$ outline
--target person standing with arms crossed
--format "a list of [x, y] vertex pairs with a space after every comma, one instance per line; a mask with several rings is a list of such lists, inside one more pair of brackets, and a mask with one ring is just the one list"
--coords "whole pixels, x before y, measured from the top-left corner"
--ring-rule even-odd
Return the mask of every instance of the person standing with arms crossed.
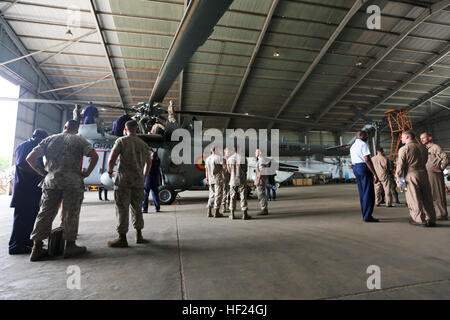
[[[39, 210], [39, 206], [42, 193], [42, 189], [38, 186], [42, 179], [42, 176], [32, 169], [26, 160], [28, 155], [42, 140], [49, 135], [43, 130], [35, 130], [32, 136], [32, 138], [22, 143], [16, 148], [15, 155], [15, 166], [16, 164], [14, 184], [12, 195], [12, 200], [10, 206], [15, 208], [13, 225], [9, 243], [9, 254], [20, 254], [31, 253], [31, 249], [33, 242], [30, 237]], [[43, 168], [43, 158], [37, 159]]]
[[426, 133], [422, 133], [420, 137], [421, 142], [424, 144], [428, 151], [428, 158], [426, 166], [432, 194], [435, 212], [436, 214], [437, 220], [448, 220], [448, 216], [446, 196], [446, 191], [443, 171], [444, 171], [449, 163], [449, 158], [439, 145], [433, 143], [431, 136]]
[[144, 227], [143, 215], [141, 210], [141, 206], [144, 199], [144, 188], [145, 178], [148, 174], [152, 164], [149, 146], [137, 136], [138, 126], [136, 121], [132, 120], [125, 123], [125, 128], [126, 136], [117, 139], [111, 153], [108, 163], [108, 174], [112, 177], [114, 165], [119, 157], [119, 163], [118, 172], [115, 181], [114, 193], [116, 213], [118, 220], [117, 231], [120, 236], [116, 239], [108, 242], [108, 246], [113, 247], [128, 247], [127, 237], [126, 237], [129, 227], [129, 211], [131, 206], [132, 224], [136, 231], [135, 239], [137, 244], [146, 243], [142, 235], [142, 230]]
[[425, 146], [421, 145], [416, 142], [414, 132], [407, 131], [402, 134], [402, 143], [405, 145], [399, 149], [396, 172], [397, 184], [400, 185], [399, 180], [403, 176], [405, 180], [405, 194], [411, 218], [410, 223], [415, 226], [431, 227], [435, 226], [436, 215], [433, 205], [433, 201], [431, 193], [431, 189], [426, 168], [426, 164], [428, 159], [428, 152]]

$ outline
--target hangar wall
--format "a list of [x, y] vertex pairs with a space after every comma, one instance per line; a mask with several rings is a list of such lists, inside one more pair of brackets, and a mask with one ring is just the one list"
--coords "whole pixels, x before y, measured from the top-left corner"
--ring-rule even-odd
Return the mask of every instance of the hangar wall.
[[[46, 104], [26, 103], [19, 103], [18, 108], [14, 147], [15, 148], [22, 142], [30, 138], [34, 129], [45, 129], [50, 134], [60, 132], [65, 115], [64, 109], [60, 106]], [[49, 85], [46, 78], [39, 74], [39, 68], [33, 57], [26, 59], [22, 59], [0, 67], [0, 75], [13, 83], [21, 86], [19, 98], [24, 98], [31, 99], [35, 98], [42, 99], [56, 99], [59, 97], [54, 94], [37, 94], [41, 91], [52, 89]], [[28, 54], [19, 39], [15, 35], [6, 21], [0, 16], [0, 61], [7, 61]]]

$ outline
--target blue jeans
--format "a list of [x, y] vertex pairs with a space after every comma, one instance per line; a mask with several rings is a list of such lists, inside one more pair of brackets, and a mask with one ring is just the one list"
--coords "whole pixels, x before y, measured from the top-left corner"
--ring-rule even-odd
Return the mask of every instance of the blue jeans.
[[276, 192], [273, 188], [273, 186], [268, 184], [267, 186], [266, 184], [266, 191], [267, 199], [270, 200], [271, 200], [271, 198], [270, 191], [272, 190], [273, 197], [272, 195], [272, 197], [275, 201], [276, 197]]
[[375, 197], [374, 186], [373, 175], [365, 163], [360, 163], [354, 165], [353, 171], [356, 178], [360, 198], [361, 210], [364, 222], [365, 221], [369, 220], [372, 216], [373, 211], [375, 203]]
[[144, 191], [144, 200], [142, 204], [142, 211], [147, 212], [148, 210], [149, 197], [150, 195], [151, 194], [154, 205], [155, 205], [156, 211], [160, 211], [160, 206], [158, 197], [159, 179], [159, 175], [158, 177], [148, 176], [146, 180]]

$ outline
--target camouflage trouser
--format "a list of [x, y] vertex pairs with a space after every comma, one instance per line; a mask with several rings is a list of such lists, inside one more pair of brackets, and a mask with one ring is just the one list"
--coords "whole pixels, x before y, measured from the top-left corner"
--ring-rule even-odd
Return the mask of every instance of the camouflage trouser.
[[217, 183], [215, 184], [210, 184], [209, 187], [209, 198], [207, 207], [210, 208], [218, 209], [222, 201], [223, 191], [223, 184], [221, 183]]
[[236, 206], [237, 195], [239, 194], [240, 196], [240, 200], [241, 210], [244, 211], [248, 209], [247, 202], [246, 191], [246, 187], [245, 185], [242, 185], [238, 186], [230, 186], [230, 210], [235, 210]]
[[267, 179], [263, 176], [260, 181], [260, 185], [256, 187], [257, 195], [258, 195], [258, 199], [261, 209], [262, 210], [267, 209], [267, 202], [266, 191]]
[[144, 224], [143, 215], [141, 209], [142, 203], [144, 199], [144, 188], [137, 188], [115, 187], [114, 193], [115, 201], [116, 215], [118, 218], [117, 232], [120, 234], [126, 234], [129, 229], [129, 210], [131, 206], [131, 213], [133, 227], [137, 230], [140, 230], [144, 228]]
[[37, 217], [34, 229], [30, 238], [36, 241], [41, 241], [49, 237], [52, 228], [52, 224], [58, 212], [61, 203], [62, 201], [62, 212], [64, 232], [64, 239], [68, 241], [75, 241], [78, 233], [79, 219], [80, 211], [84, 196], [84, 190], [80, 189], [66, 189], [62, 190], [54, 189], [43, 189], [41, 201], [40, 211]]
[[230, 186], [228, 184], [224, 184], [223, 189], [222, 197], [222, 201], [221, 203], [222, 205], [229, 204], [230, 202]]

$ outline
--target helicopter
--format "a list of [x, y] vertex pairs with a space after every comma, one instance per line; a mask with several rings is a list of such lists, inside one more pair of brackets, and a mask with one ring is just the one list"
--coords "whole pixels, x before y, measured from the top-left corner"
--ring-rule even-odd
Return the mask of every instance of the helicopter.
[[[179, 129], [195, 134], [195, 121], [185, 118], [182, 124], [169, 122], [166, 126], [164, 134], [148, 134], [157, 118], [166, 119], [163, 115], [168, 112], [160, 105], [175, 80], [196, 51], [210, 36], [219, 20], [234, 0], [219, 0], [213, 1], [191, 0], [188, 4], [179, 26], [166, 55], [147, 103], [140, 103], [135, 106], [128, 107], [124, 106], [119, 107], [90, 104], [93, 106], [106, 107], [134, 112], [139, 124], [140, 132], [139, 137], [149, 145], [158, 155], [161, 160], [162, 183], [158, 195], [162, 204], [169, 204], [174, 201], [177, 193], [187, 190], [204, 179], [204, 159], [211, 142], [192, 138], [192, 147], [201, 146], [200, 154], [194, 155], [187, 163], [175, 163], [172, 154], [173, 149], [180, 142], [171, 140], [171, 135]], [[100, 158], [92, 176], [85, 180], [86, 185], [100, 185], [100, 176], [104, 171], [108, 158], [117, 136], [98, 134], [95, 125], [82, 125], [78, 133], [92, 143]], [[310, 145], [305, 144], [281, 143], [279, 147], [279, 156], [286, 157], [313, 156], [317, 161], [327, 156], [343, 156], [349, 154], [350, 145], [334, 146]], [[239, 113], [184, 110], [177, 113], [186, 116], [206, 116], [249, 119], [289, 124], [308, 129], [315, 129], [340, 132], [342, 128], [308, 122], [274, 118]], [[281, 163], [278, 170], [280, 179], [287, 179], [295, 172], [308, 169], [297, 166], [289, 166]], [[19, 98], [14, 100], [23, 102], [48, 103], [63, 105], [78, 105], [79, 103], [65, 100], [26, 99]], [[83, 169], [89, 165], [89, 160], [84, 158]], [[252, 145], [252, 139], [246, 138], [245, 145]], [[252, 157], [251, 152], [247, 147], [245, 157]], [[258, 145], [263, 141], [253, 141]], [[226, 145], [224, 140], [220, 145]], [[266, 142], [273, 143], [274, 139]]]

